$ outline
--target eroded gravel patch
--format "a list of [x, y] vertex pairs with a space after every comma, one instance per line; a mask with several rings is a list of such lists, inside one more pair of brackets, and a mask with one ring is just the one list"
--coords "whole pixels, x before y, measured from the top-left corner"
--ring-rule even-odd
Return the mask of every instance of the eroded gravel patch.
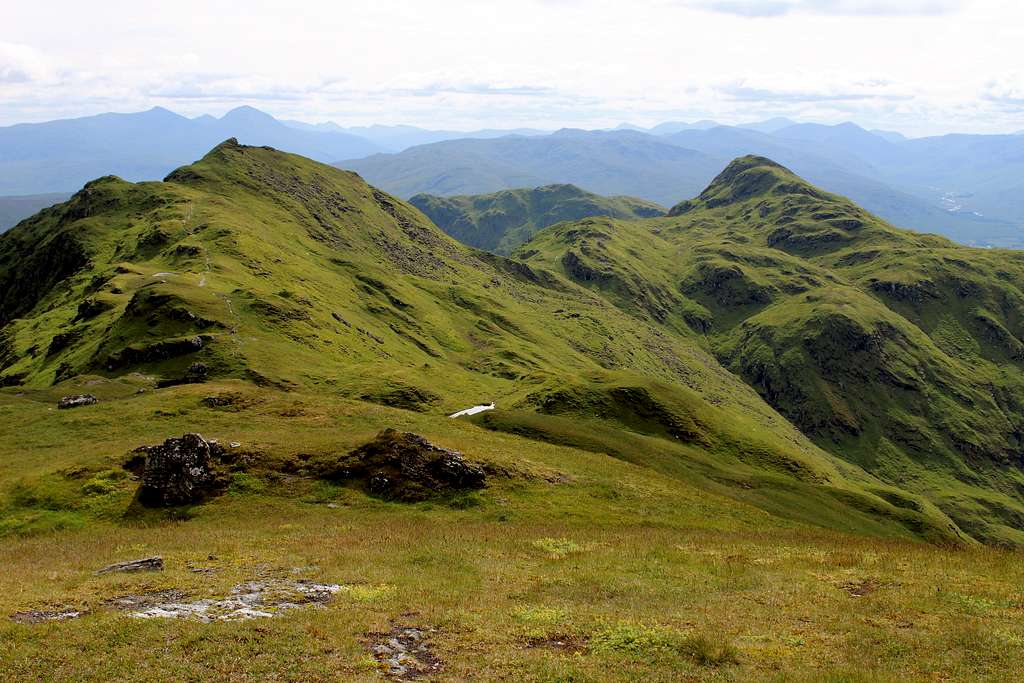
[[20, 624], [36, 624], [51, 621], [61, 621], [79, 618], [85, 612], [80, 610], [34, 610], [19, 611], [11, 615], [11, 620]]
[[145, 619], [159, 618], [182, 619], [193, 619], [206, 623], [217, 621], [235, 621], [275, 617], [287, 610], [314, 607], [322, 607], [331, 601], [334, 595], [347, 587], [337, 584], [318, 583], [306, 580], [266, 579], [235, 585], [226, 596], [187, 601], [174, 590], [166, 601], [154, 601], [139, 607], [128, 607], [130, 617]]
[[428, 636], [435, 630], [400, 626], [396, 625], [388, 634], [372, 634], [369, 646], [372, 654], [387, 675], [398, 680], [411, 680], [442, 671], [443, 667], [442, 661], [433, 653]]

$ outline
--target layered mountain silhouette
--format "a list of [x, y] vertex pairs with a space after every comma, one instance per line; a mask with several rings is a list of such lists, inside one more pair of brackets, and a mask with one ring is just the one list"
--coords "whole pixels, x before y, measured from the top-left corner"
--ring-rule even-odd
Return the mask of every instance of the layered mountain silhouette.
[[565, 130], [552, 133], [533, 129], [456, 131], [380, 125], [351, 127], [278, 120], [250, 107], [240, 107], [219, 119], [208, 116], [189, 119], [160, 108], [133, 114], [113, 114], [0, 128], [0, 231], [32, 213], [33, 205], [9, 197], [70, 192], [90, 179], [110, 172], [129, 180], [156, 180], [230, 136], [246, 144], [266, 145], [358, 171], [375, 185], [406, 198], [417, 194], [472, 195], [554, 184], [571, 184], [602, 195], [629, 195], [666, 205], [701, 191], [732, 158], [753, 153], [777, 160], [817, 185], [849, 197], [877, 215], [901, 227], [938, 232], [968, 245], [1024, 247], [1024, 190], [1021, 186], [1024, 137], [1017, 135], [953, 135], [914, 139], [886, 131], [867, 131], [851, 123], [830, 126], [794, 122], [783, 118], [735, 126], [722, 126], [713, 121], [669, 122], [645, 129], [625, 124], [612, 131]]
[[632, 131], [587, 131], [567, 129], [548, 136], [510, 136], [494, 139], [470, 139], [449, 141], [415, 147], [394, 155], [378, 154], [363, 159], [340, 162], [339, 166], [357, 171], [370, 182], [402, 197], [423, 193], [442, 195], [484, 194], [509, 189], [555, 184], [574, 184], [590, 192], [607, 195], [630, 195], [666, 204], [703, 186], [722, 166], [719, 160], [701, 152], [671, 144], [657, 137]]
[[[850, 197], [873, 212], [901, 227], [939, 232], [967, 245], [1024, 247], [1024, 207], [1019, 210], [1013, 199], [994, 207], [1021, 175], [1015, 165], [1013, 147], [1004, 155], [995, 151], [1003, 142], [987, 140], [1001, 136], [971, 136], [978, 149], [971, 165], [955, 156], [946, 137], [898, 142], [849, 124], [834, 126], [802, 124], [777, 128], [709, 127], [667, 128], [658, 136], [632, 130], [600, 131], [561, 131], [550, 136], [451, 141], [411, 148], [403, 152], [341, 162], [337, 165], [357, 171], [372, 183], [406, 198], [421, 193], [445, 195], [480, 194], [533, 185], [570, 183], [599, 194], [627, 194], [666, 205], [701, 191], [730, 159], [753, 153], [778, 160], [818, 185]], [[934, 167], [942, 165], [958, 167], [958, 173], [941, 176]], [[927, 151], [933, 143], [946, 157]], [[960, 193], [942, 188], [973, 188]], [[960, 197], [951, 203], [949, 193]]]
[[502, 408], [473, 417], [480, 426], [601, 452], [722, 492], [780, 515], [834, 528], [947, 542], [1019, 544], [1024, 538], [1022, 438], [1024, 323], [1020, 318], [1023, 257], [1013, 252], [974, 249], [894, 228], [843, 198], [818, 189], [772, 161], [754, 156], [734, 160], [697, 198], [674, 205], [669, 216], [627, 220], [601, 216], [560, 223], [540, 231], [508, 258], [477, 251], [447, 236], [414, 207], [365, 183], [360, 177], [304, 158], [230, 140], [159, 182], [132, 183], [109, 175], [89, 183], [68, 201], [41, 212], [0, 237], [0, 383], [38, 388], [81, 375], [152, 374], [164, 385], [211, 377], [230, 377], [284, 389], [295, 386], [441, 415], [489, 395]]
[[21, 195], [72, 191], [87, 181], [111, 173], [130, 180], [158, 180], [175, 168], [203, 154], [218, 142], [230, 137], [254, 144], [275, 146], [322, 161], [329, 161], [374, 153], [382, 149], [367, 140], [342, 132], [318, 133], [294, 129], [251, 107], [239, 107], [218, 118], [207, 116], [190, 119], [158, 107], [144, 112], [129, 114], [110, 114], [33, 124], [22, 124], [0, 128], [0, 195]]

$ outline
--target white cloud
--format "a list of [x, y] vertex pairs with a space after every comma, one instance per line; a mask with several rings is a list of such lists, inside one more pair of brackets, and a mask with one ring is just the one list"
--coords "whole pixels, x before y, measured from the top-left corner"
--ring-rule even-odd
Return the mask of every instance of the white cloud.
[[695, 7], [711, 11], [750, 17], [776, 17], [796, 13], [848, 16], [913, 16], [947, 14], [960, 9], [965, 3], [961, 0], [693, 0], [689, 4]]
[[5, 35], [18, 35], [18, 44], [0, 43], [0, 124], [162, 105], [188, 115], [219, 114], [244, 102], [284, 117], [354, 124], [377, 122], [465, 128], [484, 126], [597, 127], [627, 120], [647, 125], [668, 119], [714, 118], [729, 123], [782, 114], [830, 122], [852, 119], [872, 127], [898, 128], [913, 133], [1022, 128], [1013, 118], [1021, 81], [1005, 74], [1006, 60], [1024, 45], [1024, 6], [1016, 0], [761, 0], [487, 0], [377, 0], [367, 3], [309, 0], [298, 13], [293, 2], [260, 2], [236, 12], [230, 3], [189, 0], [159, 4], [112, 0], [98, 4], [53, 0], [47, 3], [12, 3], [5, 10]]
[[43, 54], [29, 46], [0, 41], [0, 84], [21, 84], [44, 80], [52, 75], [52, 70]]

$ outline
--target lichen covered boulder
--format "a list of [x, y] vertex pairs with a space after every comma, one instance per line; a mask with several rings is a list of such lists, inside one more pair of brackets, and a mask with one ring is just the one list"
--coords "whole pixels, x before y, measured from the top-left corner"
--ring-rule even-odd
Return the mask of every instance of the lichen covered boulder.
[[84, 394], [82, 395], [72, 395], [63, 397], [59, 400], [57, 405], [58, 409], [64, 410], [74, 408], [91, 405], [98, 403], [98, 399], [94, 396], [90, 394]]
[[141, 447], [137, 452], [146, 454], [138, 496], [139, 503], [148, 507], [170, 507], [197, 503], [220, 489], [222, 483], [215, 471], [215, 460], [222, 448], [215, 442], [209, 442], [197, 433], [188, 433], [179, 438], [169, 438], [162, 445]]

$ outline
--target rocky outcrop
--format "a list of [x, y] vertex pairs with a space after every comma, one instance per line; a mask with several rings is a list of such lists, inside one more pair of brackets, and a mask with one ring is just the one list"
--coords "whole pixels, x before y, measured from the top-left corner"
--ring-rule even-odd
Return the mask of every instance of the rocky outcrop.
[[136, 450], [145, 454], [145, 462], [142, 473], [142, 483], [138, 492], [138, 501], [146, 507], [170, 507], [197, 503], [222, 488], [222, 483], [214, 470], [214, 460], [222, 453], [222, 448], [215, 442], [209, 442], [197, 433], [188, 433], [179, 438], [171, 438], [157, 446], [145, 446]]
[[199, 362], [195, 362], [188, 367], [182, 377], [170, 379], [160, 380], [157, 384], [158, 388], [163, 388], [185, 384], [196, 384], [206, 382], [209, 377], [210, 369], [206, 364]]
[[211, 338], [207, 336], [196, 336], [188, 338], [165, 340], [141, 347], [129, 346], [107, 358], [106, 369], [112, 371], [128, 366], [143, 363], [154, 363], [200, 351]]
[[80, 407], [95, 404], [99, 402], [98, 398], [90, 394], [84, 394], [82, 395], [71, 395], [61, 398], [58, 402], [57, 407], [62, 410]]
[[388, 429], [379, 434], [375, 439], [336, 461], [325, 464], [319, 473], [326, 478], [349, 481], [357, 484], [369, 493], [390, 499], [410, 502], [424, 500], [434, 496], [464, 490], [484, 488], [486, 475], [482, 466], [465, 460], [461, 453], [435, 445], [419, 435]]

